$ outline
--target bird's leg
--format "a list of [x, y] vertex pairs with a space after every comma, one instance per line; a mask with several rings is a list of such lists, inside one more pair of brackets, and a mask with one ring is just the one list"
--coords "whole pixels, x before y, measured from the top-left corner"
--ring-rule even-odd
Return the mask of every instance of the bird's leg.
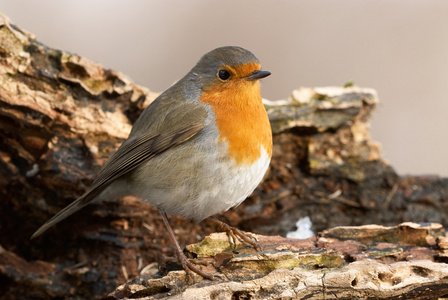
[[194, 265], [208, 265], [208, 262], [203, 262], [192, 259], [188, 259], [185, 255], [180, 247], [178, 242], [170, 225], [168, 221], [166, 213], [162, 209], [158, 209], [160, 213], [171, 238], [175, 246], [177, 254], [177, 260], [173, 258], [168, 259], [172, 261], [176, 261], [181, 263], [188, 276], [190, 276], [195, 282], [195, 275], [194, 273], [198, 274], [203, 277], [214, 281], [214, 276], [203, 271], [199, 268]]
[[224, 231], [226, 233], [233, 243], [234, 248], [236, 248], [236, 239], [238, 239], [243, 245], [248, 246], [252, 246], [255, 250], [260, 251], [262, 251], [261, 246], [259, 245], [257, 240], [251, 233], [242, 231], [223, 222], [213, 217], [209, 218], [219, 225], [220, 230]]

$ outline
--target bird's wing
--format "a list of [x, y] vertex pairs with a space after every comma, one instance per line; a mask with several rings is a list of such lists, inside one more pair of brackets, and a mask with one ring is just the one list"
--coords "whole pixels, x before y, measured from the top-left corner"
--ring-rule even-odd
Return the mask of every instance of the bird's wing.
[[[102, 169], [88, 191], [79, 198], [63, 209], [44, 224], [33, 234], [31, 238], [35, 238], [57, 223], [68, 217], [88, 204], [106, 188], [113, 181], [139, 166], [144, 162], [174, 146], [182, 143], [191, 138], [204, 128], [205, 121], [207, 113], [204, 107], [197, 104], [192, 103], [180, 105], [177, 109], [179, 112], [173, 111], [166, 115], [161, 124], [158, 124], [157, 129], [153, 130], [150, 128], [146, 129], [144, 134], [138, 134], [144, 130], [138, 131], [126, 140], [112, 156]], [[159, 117], [150, 113], [148, 117]], [[169, 125], [168, 129], [164, 124]]]

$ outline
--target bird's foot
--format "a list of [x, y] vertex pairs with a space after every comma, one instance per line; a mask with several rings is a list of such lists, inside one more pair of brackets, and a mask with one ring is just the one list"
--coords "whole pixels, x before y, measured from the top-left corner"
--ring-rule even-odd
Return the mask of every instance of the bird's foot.
[[177, 255], [177, 259], [175, 258], [168, 258], [168, 262], [169, 260], [180, 263], [187, 274], [188, 277], [193, 279], [194, 282], [196, 282], [196, 277], [195, 273], [201, 276], [210, 280], [214, 280], [214, 276], [203, 271], [195, 265], [205, 265], [214, 264], [209, 262], [203, 261], [199, 261], [192, 259], [188, 259], [185, 255], [180, 247], [178, 242], [170, 225], [169, 224], [166, 213], [161, 209], [159, 209], [160, 213], [165, 224], [169, 234], [175, 246], [176, 251]]
[[214, 218], [210, 218], [219, 225], [221, 230], [225, 232], [231, 241], [235, 250], [236, 246], [236, 241], [238, 240], [244, 245], [247, 247], [252, 247], [256, 250], [258, 251], [262, 251], [262, 249], [257, 240], [251, 233], [242, 231], [225, 223]]
[[177, 253], [179, 257], [165, 257], [165, 262], [171, 262], [180, 263], [187, 274], [188, 277], [192, 278], [195, 283], [196, 281], [196, 274], [200, 275], [201, 276], [210, 280], [214, 280], [214, 276], [213, 275], [206, 272], [202, 271], [202, 269], [198, 268], [197, 265], [202, 265], [204, 266], [213, 265], [213, 262], [205, 261], [201, 261], [194, 259], [190, 259], [186, 257], [184, 253], [180, 252], [182, 253]]

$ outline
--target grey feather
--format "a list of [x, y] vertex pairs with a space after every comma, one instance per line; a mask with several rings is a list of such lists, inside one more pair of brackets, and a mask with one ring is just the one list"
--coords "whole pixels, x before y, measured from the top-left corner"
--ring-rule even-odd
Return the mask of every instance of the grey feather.
[[[169, 113], [166, 114], [164, 119], [154, 115], [157, 111], [148, 107], [142, 115], [148, 118], [158, 119], [163, 121], [158, 124], [144, 130], [132, 131], [129, 137], [111, 157], [100, 172], [97, 178], [86, 193], [66, 207], [44, 224], [33, 234], [31, 238], [37, 237], [54, 225], [86, 206], [114, 181], [138, 167], [144, 162], [173, 147], [186, 141], [201, 131], [205, 125], [205, 120], [207, 113], [203, 105], [192, 102], [182, 103], [177, 102]], [[163, 97], [157, 100], [161, 101]]]

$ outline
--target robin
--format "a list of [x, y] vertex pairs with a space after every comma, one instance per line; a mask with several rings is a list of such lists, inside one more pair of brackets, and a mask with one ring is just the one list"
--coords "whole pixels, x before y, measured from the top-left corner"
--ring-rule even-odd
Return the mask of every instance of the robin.
[[[37, 237], [54, 225], [82, 208], [94, 200], [134, 194], [158, 208], [175, 246], [178, 259], [189, 276], [195, 277], [193, 272], [210, 279], [214, 277], [195, 266], [197, 262], [187, 258], [183, 253], [168, 222], [167, 214], [174, 214], [198, 222], [236, 206], [246, 199], [261, 181], [269, 165], [272, 152], [272, 133], [268, 117], [261, 100], [259, 79], [269, 76], [270, 72], [262, 70], [258, 59], [249, 51], [239, 47], [228, 46], [215, 49], [205, 54], [187, 75], [163, 93], [143, 111], [133, 126], [129, 136], [104, 166], [87, 192], [62, 210], [38, 229], [31, 238]], [[250, 234], [244, 232], [220, 222], [235, 243], [235, 237], [256, 247], [256, 242]]]

